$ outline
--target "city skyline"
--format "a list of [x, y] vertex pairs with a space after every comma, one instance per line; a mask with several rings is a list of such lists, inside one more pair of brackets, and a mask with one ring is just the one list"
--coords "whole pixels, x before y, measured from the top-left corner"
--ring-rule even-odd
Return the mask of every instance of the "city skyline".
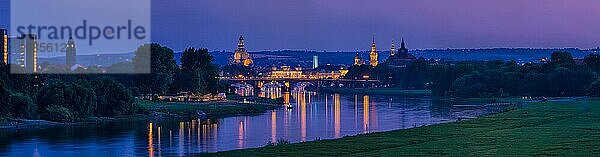
[[[600, 27], [600, 17], [594, 16], [600, 13], [600, 9], [594, 9], [600, 2], [590, 0], [584, 3], [560, 0], [543, 1], [539, 0], [529, 1], [481, 1], [461, 0], [448, 2], [440, 1], [403, 1], [399, 2], [381, 1], [366, 2], [350, 0], [343, 3], [313, 0], [303, 1], [281, 1], [263, 0], [250, 2], [218, 1], [180, 1], [168, 2], [152, 0], [152, 41], [171, 47], [177, 51], [190, 47], [205, 47], [212, 51], [232, 51], [231, 45], [237, 42], [236, 37], [243, 33], [250, 41], [248, 51], [280, 50], [351, 51], [368, 49], [372, 34], [376, 33], [376, 41], [389, 41], [404, 38], [410, 40], [411, 49], [482, 48], [573, 48], [589, 49], [600, 46], [600, 39], [594, 34], [599, 34], [600, 30], [594, 29]], [[4, 0], [0, 8], [0, 27], [7, 28], [9, 7]]]

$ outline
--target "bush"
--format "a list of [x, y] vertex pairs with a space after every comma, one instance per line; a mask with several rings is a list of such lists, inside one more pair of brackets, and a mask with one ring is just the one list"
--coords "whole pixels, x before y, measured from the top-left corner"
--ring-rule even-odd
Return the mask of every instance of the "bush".
[[44, 114], [42, 114], [42, 119], [59, 122], [70, 122], [74, 121], [74, 117], [75, 118], [72, 112], [67, 108], [60, 106], [50, 106], [46, 108]]
[[34, 104], [32, 99], [28, 96], [21, 93], [15, 93], [17, 94], [12, 94], [10, 97], [11, 107], [12, 105], [12, 111], [11, 113], [13, 117], [17, 118], [21, 118], [32, 119], [37, 118], [36, 115], [37, 106]]

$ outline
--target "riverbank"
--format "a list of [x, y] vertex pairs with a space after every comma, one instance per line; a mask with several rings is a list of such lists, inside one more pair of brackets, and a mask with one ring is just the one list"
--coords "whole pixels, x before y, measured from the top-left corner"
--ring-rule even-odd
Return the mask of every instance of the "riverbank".
[[138, 104], [143, 108], [147, 110], [152, 113], [160, 113], [164, 115], [168, 115], [175, 116], [191, 118], [217, 118], [233, 116], [240, 115], [248, 115], [265, 113], [266, 111], [276, 109], [282, 107], [283, 105], [272, 104], [264, 103], [243, 103], [236, 101], [230, 100], [225, 101], [196, 103], [192, 102], [165, 102], [159, 101], [155, 102], [151, 101], [139, 101]]
[[600, 113], [600, 99], [579, 99], [575, 101], [554, 101], [533, 103], [517, 108], [513, 108], [505, 112], [475, 119], [409, 129], [361, 135], [331, 140], [326, 140], [249, 149], [229, 151], [211, 154], [203, 154], [199, 156], [363, 156], [367, 155], [380, 156], [438, 156], [442, 155], [459, 156], [522, 156], [545, 155], [572, 156], [600, 156]]
[[432, 95], [430, 90], [407, 90], [395, 88], [322, 88], [321, 87], [320, 92], [334, 93], [355, 94], [379, 95], [395, 96], [412, 97], [419, 97], [428, 96]]
[[51, 127], [86, 125], [91, 124], [98, 124], [117, 121], [143, 121], [150, 120], [173, 119], [181, 119], [198, 118], [202, 119], [209, 118], [218, 118], [242, 115], [252, 115], [265, 113], [269, 110], [273, 110], [281, 107], [284, 105], [257, 102], [245, 103], [233, 100], [220, 101], [216, 102], [201, 102], [197, 103], [193, 102], [170, 102], [156, 101], [138, 100], [137, 103], [147, 114], [126, 115], [115, 117], [90, 117], [81, 121], [73, 122], [56, 122], [44, 120], [30, 119], [4, 119], [0, 120], [0, 129], [42, 128]]

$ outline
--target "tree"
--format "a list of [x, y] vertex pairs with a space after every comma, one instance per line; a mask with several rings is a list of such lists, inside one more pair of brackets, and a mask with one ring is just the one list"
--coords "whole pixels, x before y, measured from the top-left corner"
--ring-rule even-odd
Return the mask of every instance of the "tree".
[[552, 63], [561, 64], [574, 64], [574, 61], [572, 56], [571, 53], [567, 52], [562, 52], [558, 51], [560, 52], [555, 52], [551, 54], [551, 61]]
[[487, 87], [484, 83], [483, 76], [476, 72], [471, 74], [462, 76], [454, 81], [451, 88], [453, 92], [454, 90], [455, 95], [453, 96], [464, 97], [481, 97], [485, 95], [487, 95]]
[[349, 70], [345, 77], [351, 79], [363, 79], [363, 76], [369, 76], [371, 75], [371, 71], [372, 69], [370, 65], [354, 65], [348, 68], [348, 70]]
[[62, 81], [58, 80], [50, 80], [48, 85], [42, 88], [38, 93], [37, 99], [38, 105], [38, 110], [41, 114], [49, 110], [46, 109], [51, 106], [58, 106], [66, 108], [70, 110], [75, 118], [83, 118], [88, 117], [93, 115], [96, 108], [96, 98], [95, 94], [90, 85], [87, 81], [83, 80], [79, 80], [68, 84]]
[[177, 66], [173, 56], [173, 50], [162, 46], [158, 44], [145, 44], [138, 48], [135, 53], [135, 57], [133, 59], [133, 63], [134, 71], [136, 74], [135, 78], [136, 82], [136, 86], [138, 89], [140, 94], [147, 94], [152, 95], [163, 94], [166, 92], [173, 81], [173, 78], [177, 68]]
[[137, 108], [134, 103], [134, 99], [130, 91], [127, 89], [120, 83], [111, 78], [106, 77], [102, 77], [92, 81], [93, 86], [92, 87], [96, 95], [97, 109], [95, 113], [100, 116], [105, 116], [110, 117], [118, 115], [129, 114], [134, 113]]
[[[181, 69], [178, 73], [179, 76], [176, 76], [177, 81], [175, 86], [181, 88], [180, 90], [193, 92], [196, 93], [216, 93], [218, 89], [218, 73], [217, 66], [212, 63], [214, 59], [209, 53], [207, 49], [201, 48], [203, 49], [187, 48], [183, 53], [181, 59]], [[180, 84], [182, 83], [188, 83], [186, 84]]]
[[37, 118], [36, 115], [37, 107], [36, 105], [30, 97], [22, 93], [15, 93], [10, 96], [10, 100], [12, 108], [12, 109], [11, 113], [13, 117], [20, 118], [32, 119]]
[[596, 80], [594, 83], [593, 82], [587, 90], [587, 95], [591, 97], [600, 97], [600, 79]]
[[4, 81], [0, 80], [0, 117], [10, 117], [11, 115], [10, 113], [11, 109], [11, 105], [9, 97], [10, 96], [10, 92], [6, 87], [4, 83]]
[[587, 56], [586, 56], [584, 60], [584, 63], [598, 74], [600, 74], [600, 54], [591, 54]]

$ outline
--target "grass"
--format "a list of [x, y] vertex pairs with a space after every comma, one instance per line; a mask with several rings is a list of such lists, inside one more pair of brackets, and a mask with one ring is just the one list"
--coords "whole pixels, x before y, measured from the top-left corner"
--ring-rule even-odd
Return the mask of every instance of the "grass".
[[138, 101], [139, 105], [145, 109], [149, 111], [154, 111], [166, 113], [177, 114], [183, 116], [187, 116], [191, 114], [195, 114], [195, 112], [200, 110], [206, 113], [206, 117], [212, 118], [230, 116], [239, 115], [258, 114], [281, 107], [281, 105], [276, 105], [260, 103], [241, 104], [234, 101], [211, 102], [199, 103], [177, 102], [166, 102]]
[[422, 127], [404, 130], [400, 130], [347, 137], [333, 140], [325, 140], [310, 142], [223, 152], [212, 154], [201, 154], [201, 156], [556, 156], [600, 156], [600, 99], [591, 99], [568, 102], [548, 102], [534, 103], [497, 114], [470, 120]]
[[347, 93], [350, 94], [360, 94], [381, 95], [402, 96], [410, 97], [425, 96], [430, 96], [432, 91], [428, 90], [407, 90], [395, 88], [323, 88], [322, 91], [327, 92]]

